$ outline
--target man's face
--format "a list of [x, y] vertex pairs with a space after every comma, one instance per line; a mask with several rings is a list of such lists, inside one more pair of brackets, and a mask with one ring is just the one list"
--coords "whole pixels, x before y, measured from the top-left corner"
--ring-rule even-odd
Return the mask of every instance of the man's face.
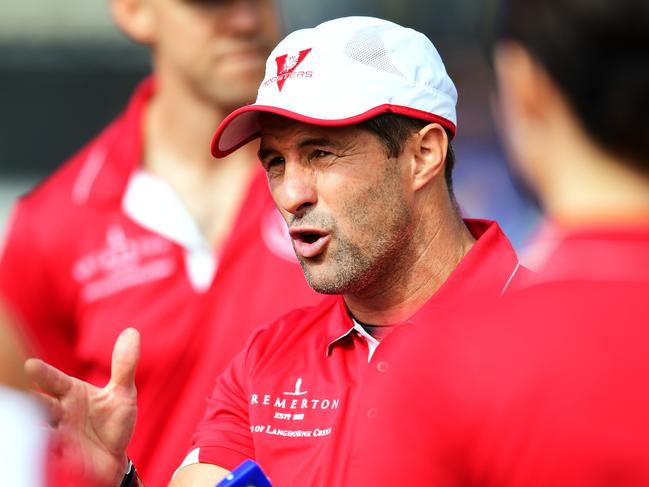
[[316, 291], [329, 294], [360, 294], [372, 292], [372, 285], [391, 275], [413, 233], [413, 196], [408, 184], [408, 164], [402, 164], [400, 158], [388, 158], [384, 147], [374, 134], [354, 126], [334, 128], [304, 124], [274, 115], [263, 114], [260, 121], [261, 131], [260, 159], [267, 173], [271, 193], [289, 228], [295, 251], [310, 285]]
[[157, 70], [172, 70], [181, 83], [185, 83], [208, 101], [228, 110], [253, 101], [260, 82], [263, 78], [266, 58], [279, 39], [280, 29], [276, 7], [273, 0], [150, 0], [153, 10], [155, 17], [155, 37], [153, 41], [154, 57]]

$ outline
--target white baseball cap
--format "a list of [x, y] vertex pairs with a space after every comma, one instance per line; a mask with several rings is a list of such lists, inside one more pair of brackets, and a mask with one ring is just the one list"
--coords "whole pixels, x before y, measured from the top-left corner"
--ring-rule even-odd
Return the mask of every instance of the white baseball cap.
[[436, 49], [427, 37], [416, 31], [382, 19], [367, 17], [346, 17], [325, 22], [314, 28], [299, 30], [289, 35], [277, 45], [267, 60], [265, 77], [259, 88], [256, 103], [234, 110], [219, 126], [212, 141], [212, 154], [216, 157], [224, 157], [259, 136], [259, 115], [264, 112], [276, 114], [306, 123], [324, 126], [344, 126], [358, 123], [384, 113], [396, 113], [441, 124], [454, 136], [456, 129], [456, 110], [457, 92]]

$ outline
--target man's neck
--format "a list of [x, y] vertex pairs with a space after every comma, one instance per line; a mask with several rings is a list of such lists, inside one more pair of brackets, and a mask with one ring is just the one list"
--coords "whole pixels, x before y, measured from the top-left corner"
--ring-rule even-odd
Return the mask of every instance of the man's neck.
[[182, 86], [178, 80], [161, 77], [156, 80], [158, 87], [155, 94], [148, 105], [144, 123], [146, 145], [144, 154], [146, 166], [155, 166], [159, 160], [172, 159], [180, 161], [185, 165], [190, 164], [197, 167], [214, 165], [215, 161], [210, 155], [209, 146], [214, 131], [225, 115], [224, 110], [214, 104], [202, 99], [187, 87]]
[[347, 294], [343, 297], [351, 313], [358, 321], [373, 325], [389, 325], [404, 321], [416, 313], [435, 293], [444, 283], [476, 241], [454, 208], [449, 205], [446, 218], [425, 217], [419, 220], [427, 222], [417, 226], [409, 251], [410, 256], [399, 260], [384, 277], [360, 293]]
[[589, 226], [626, 225], [649, 221], [649, 176], [642, 174], [626, 161], [620, 160], [590, 143], [586, 139], [575, 135], [554, 151], [554, 171], [547, 171], [546, 179], [543, 183], [542, 194], [548, 213], [557, 221], [566, 227]]
[[182, 86], [178, 86], [178, 80], [157, 79], [158, 88], [147, 108], [144, 121], [145, 144], [142, 164], [145, 169], [170, 185], [194, 219], [205, 238], [218, 249], [230, 232], [257, 165], [254, 143], [224, 159], [216, 159], [211, 156], [210, 144], [214, 131], [223, 118], [225, 111]]

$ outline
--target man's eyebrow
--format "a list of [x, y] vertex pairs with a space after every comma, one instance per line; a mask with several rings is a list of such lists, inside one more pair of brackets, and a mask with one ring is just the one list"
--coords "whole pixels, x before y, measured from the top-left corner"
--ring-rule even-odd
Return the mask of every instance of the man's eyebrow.
[[337, 146], [331, 138], [325, 137], [315, 137], [309, 138], [303, 140], [298, 143], [298, 147], [301, 149], [311, 146], [332, 146], [336, 147]]
[[[328, 137], [311, 137], [303, 140], [298, 143], [298, 148], [302, 149], [313, 146], [321, 146], [337, 147], [341, 146], [332, 139]], [[257, 156], [259, 160], [263, 160], [263, 159], [271, 154], [277, 152], [271, 148], [260, 147], [258, 151]]]

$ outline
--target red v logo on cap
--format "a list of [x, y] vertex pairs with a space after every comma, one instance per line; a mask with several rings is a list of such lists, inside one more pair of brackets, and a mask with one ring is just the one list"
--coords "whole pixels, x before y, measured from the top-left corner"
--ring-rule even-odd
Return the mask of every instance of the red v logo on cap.
[[288, 54], [276, 57], [277, 67], [277, 84], [280, 92], [281, 91], [286, 81], [295, 70], [309, 53], [313, 48], [309, 48], [299, 52], [297, 56], [293, 55], [289, 56]]

